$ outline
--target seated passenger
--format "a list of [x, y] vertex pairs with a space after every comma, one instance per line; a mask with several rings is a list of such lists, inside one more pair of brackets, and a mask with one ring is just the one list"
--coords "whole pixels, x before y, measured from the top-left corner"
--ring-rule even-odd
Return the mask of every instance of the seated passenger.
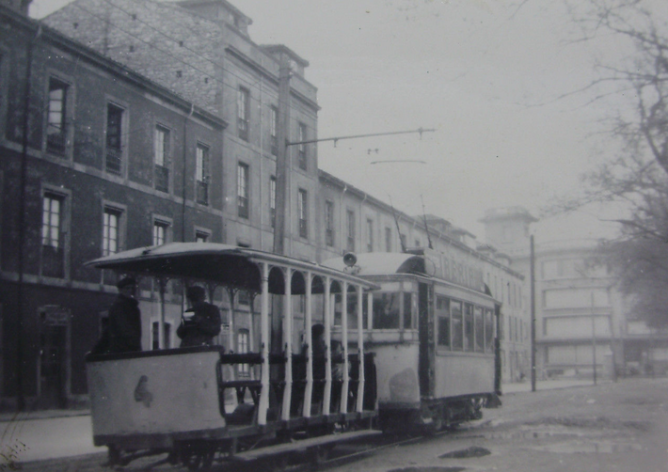
[[180, 347], [187, 347], [207, 345], [213, 345], [213, 337], [218, 335], [221, 330], [221, 317], [220, 310], [214, 305], [205, 301], [205, 292], [203, 288], [199, 286], [193, 286], [187, 288], [186, 295], [192, 307], [185, 312], [194, 312], [193, 316], [189, 318], [184, 317], [180, 325], [177, 330], [177, 334], [182, 340]]

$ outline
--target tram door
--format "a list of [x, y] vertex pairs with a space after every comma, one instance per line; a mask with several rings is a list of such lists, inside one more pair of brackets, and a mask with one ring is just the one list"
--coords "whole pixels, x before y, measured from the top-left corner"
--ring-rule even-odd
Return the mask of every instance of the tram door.
[[40, 408], [49, 409], [66, 408], [66, 378], [67, 344], [67, 332], [69, 315], [67, 311], [46, 308], [40, 312], [39, 371], [39, 403]]

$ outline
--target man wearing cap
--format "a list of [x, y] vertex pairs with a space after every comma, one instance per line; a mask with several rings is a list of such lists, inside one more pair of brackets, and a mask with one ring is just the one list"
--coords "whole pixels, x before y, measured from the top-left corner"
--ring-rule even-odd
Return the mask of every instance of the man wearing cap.
[[213, 337], [219, 334], [221, 330], [221, 317], [220, 310], [214, 305], [205, 301], [205, 290], [199, 286], [192, 286], [187, 288], [186, 295], [192, 307], [185, 312], [192, 312], [195, 314], [188, 319], [184, 318], [177, 330], [177, 334], [182, 340], [180, 347], [189, 347], [213, 344]]
[[138, 305], [138, 301], [135, 297], [137, 283], [135, 279], [131, 277], [124, 277], [116, 284], [119, 292], [118, 297], [109, 309], [108, 330], [108, 352], [115, 353], [138, 351], [142, 351], [141, 342], [141, 314]]

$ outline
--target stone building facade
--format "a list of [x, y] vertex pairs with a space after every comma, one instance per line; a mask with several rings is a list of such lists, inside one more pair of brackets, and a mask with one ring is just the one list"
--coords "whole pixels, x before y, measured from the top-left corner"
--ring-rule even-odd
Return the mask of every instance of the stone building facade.
[[[150, 0], [75, 0], [44, 19], [45, 23], [72, 38], [160, 84], [217, 115], [230, 125], [224, 135], [226, 154], [223, 171], [223, 190], [225, 194], [227, 242], [267, 250], [273, 247], [273, 211], [265, 211], [275, 205], [275, 187], [278, 126], [279, 60], [284, 55], [291, 65], [287, 141], [298, 142], [317, 139], [317, 89], [304, 78], [308, 62], [283, 45], [260, 46], [253, 42], [247, 29], [253, 21], [226, 0], [193, 0], [177, 2], [161, 2]], [[297, 215], [302, 207], [308, 215], [315, 215], [315, 198], [318, 187], [318, 165], [316, 144], [288, 146], [288, 193], [287, 220], [298, 222], [286, 225], [286, 252], [307, 259], [316, 258], [315, 227], [299, 226]]]
[[[77, 403], [87, 391], [82, 358], [98, 338], [102, 316], [116, 294], [113, 275], [83, 267], [84, 262], [115, 251], [173, 240], [193, 241], [203, 239], [220, 242], [224, 240], [222, 176], [223, 134], [226, 123], [219, 117], [179, 97], [167, 89], [42, 25], [0, 4], [0, 152], [0, 213], [2, 232], [0, 248], [2, 329], [2, 399], [16, 399], [18, 389], [38, 407], [57, 407]], [[144, 345], [153, 344], [150, 311], [144, 321]], [[150, 287], [142, 287], [145, 300], [150, 300]]]

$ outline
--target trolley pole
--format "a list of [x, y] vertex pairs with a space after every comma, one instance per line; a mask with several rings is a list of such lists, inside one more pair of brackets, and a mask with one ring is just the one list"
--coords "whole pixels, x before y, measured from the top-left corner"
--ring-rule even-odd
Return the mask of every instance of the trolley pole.
[[530, 235], [530, 292], [531, 303], [530, 307], [531, 313], [531, 366], [531, 391], [536, 392], [536, 324], [535, 301], [535, 259], [534, 236]]
[[285, 255], [285, 229], [288, 195], [287, 143], [289, 120], [290, 78], [290, 67], [288, 59], [283, 51], [280, 56], [279, 73], [277, 141], [276, 174], [276, 205], [274, 231], [273, 252], [281, 255]]

